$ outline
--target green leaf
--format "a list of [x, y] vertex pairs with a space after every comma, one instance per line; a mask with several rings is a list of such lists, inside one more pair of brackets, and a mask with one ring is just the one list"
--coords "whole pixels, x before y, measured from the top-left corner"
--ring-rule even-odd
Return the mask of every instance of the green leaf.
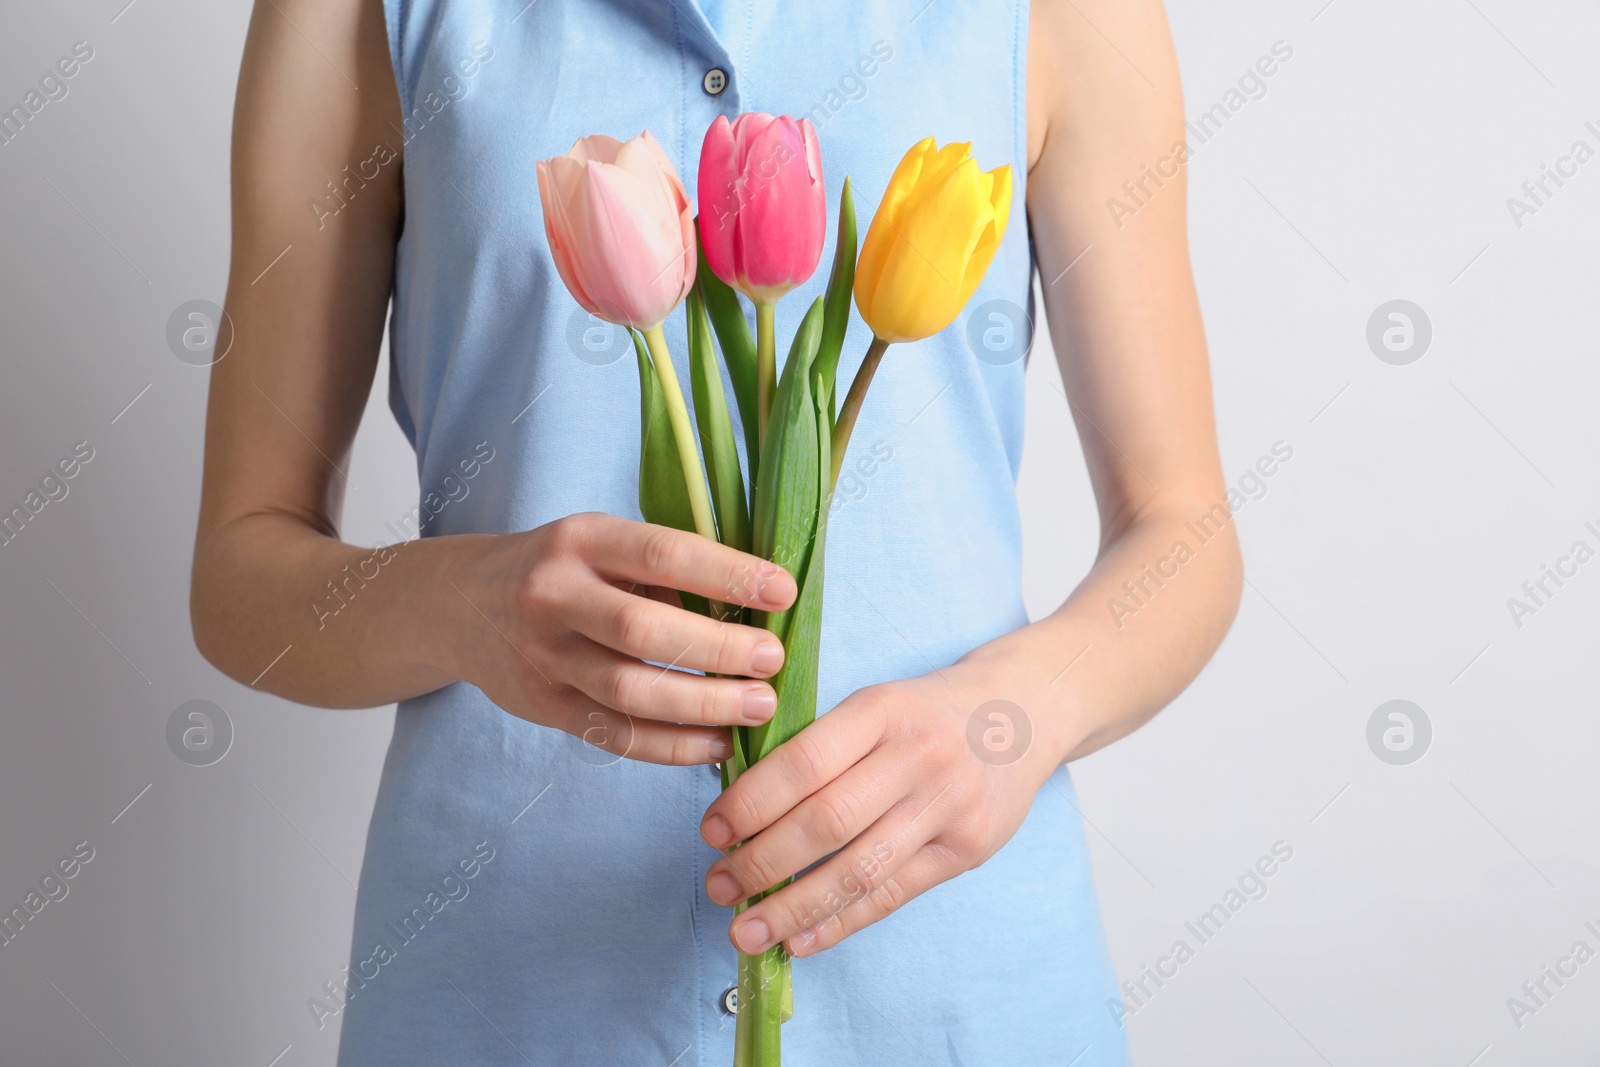
[[728, 370], [746, 441], [748, 466], [753, 475], [759, 468], [760, 443], [758, 425], [756, 344], [737, 293], [714, 274], [706, 262], [702, 242], [697, 242], [698, 257], [697, 282]]
[[691, 385], [702, 452], [705, 458], [721, 543], [748, 552], [750, 544], [749, 516], [743, 478], [726, 402], [720, 370], [712, 344], [703, 302], [697, 290], [690, 290], [687, 302], [688, 340], [691, 363]]
[[[696, 532], [682, 467], [663, 394], [656, 371], [641, 336], [630, 329], [638, 362], [641, 396], [641, 450], [639, 474], [639, 501], [641, 514], [645, 521], [686, 531]], [[709, 604], [702, 596], [679, 592], [685, 607], [700, 614], [711, 615]]]
[[[846, 176], [840, 200], [835, 254], [824, 300], [824, 323], [816, 362], [817, 372], [831, 398], [838, 363], [850, 318], [857, 253], [857, 228], [850, 181]], [[831, 428], [834, 409], [830, 400], [828, 409]]]
[[799, 591], [795, 605], [785, 611], [768, 613], [757, 621], [786, 644], [786, 665], [771, 681], [778, 696], [778, 710], [768, 723], [748, 728], [746, 757], [752, 762], [763, 757], [815, 715], [816, 657], [820, 623], [821, 567], [814, 547], [819, 544], [819, 513], [825, 499], [823, 487], [832, 470], [818, 470], [824, 446], [818, 438], [827, 436], [827, 413], [821, 410], [810, 380], [822, 321], [822, 301], [819, 297], [807, 313], [795, 337], [776, 392], [756, 495], [753, 547], [758, 554], [785, 567], [794, 576]]
[[[752, 519], [752, 552], [764, 559], [774, 561], [788, 569], [798, 582], [807, 559], [814, 530], [817, 505], [815, 479], [811, 466], [817, 457], [810, 371], [816, 352], [822, 321], [822, 301], [819, 297], [810, 308], [797, 331], [778, 384], [767, 431], [767, 444], [757, 478]], [[782, 627], [767, 627], [782, 639]], [[784, 613], [774, 613], [772, 618], [779, 620]]]
[[748, 728], [751, 759], [760, 760], [815, 720], [820, 637], [823, 610], [828, 483], [831, 475], [830, 448], [831, 397], [819, 377], [813, 397], [814, 411], [809, 413], [816, 437], [814, 478], [818, 504], [814, 542], [788, 626], [785, 640], [786, 658], [782, 670], [771, 680], [779, 699], [773, 718], [761, 726]]

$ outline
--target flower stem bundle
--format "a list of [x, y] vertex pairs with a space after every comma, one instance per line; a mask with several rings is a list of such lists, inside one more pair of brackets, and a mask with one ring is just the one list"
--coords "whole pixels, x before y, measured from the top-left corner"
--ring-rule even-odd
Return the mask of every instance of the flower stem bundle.
[[[795, 578], [799, 595], [788, 610], [764, 613], [681, 593], [685, 607], [721, 620], [763, 627], [783, 641], [786, 661], [771, 683], [777, 695], [776, 713], [762, 725], [732, 728], [733, 753], [721, 767], [724, 788], [815, 720], [829, 502], [866, 393], [890, 343], [918, 341], [947, 327], [976, 290], [1004, 234], [1012, 197], [1009, 166], [982, 173], [963, 143], [938, 149], [930, 137], [912, 148], [897, 167], [859, 253], [851, 182], [841, 188], [835, 250], [826, 289], [808, 308], [778, 369], [775, 307], [784, 294], [809, 279], [820, 260], [827, 224], [820, 144], [808, 120], [746, 113], [731, 121], [719, 117], [707, 132], [700, 161], [698, 219], [671, 164], [648, 132], [624, 143], [601, 135], [580, 139], [568, 154], [537, 165], [544, 221], [557, 271], [578, 303], [597, 317], [630, 328], [641, 388], [640, 512], [646, 521], [691, 531], [781, 565]], [[782, 944], [739, 959], [735, 1067], [781, 1067], [780, 1026], [794, 1015], [794, 974]], [[834, 384], [853, 303], [874, 338], [841, 405]], [[685, 300], [692, 417], [662, 326], [672, 311]], [[742, 467], [731, 411], [738, 411], [746, 459]], [[786, 880], [738, 906], [741, 911], [788, 884]], [[754, 305], [754, 335], [740, 295]], [[734, 397], [731, 409], [722, 383], [724, 367]]]

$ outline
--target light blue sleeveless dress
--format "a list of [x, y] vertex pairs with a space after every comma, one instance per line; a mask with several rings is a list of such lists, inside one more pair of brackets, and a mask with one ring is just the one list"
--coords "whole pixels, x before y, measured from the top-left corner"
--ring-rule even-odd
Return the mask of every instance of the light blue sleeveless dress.
[[[984, 168], [1011, 163], [1018, 183], [1008, 234], [972, 309], [1029, 308], [1032, 257], [1024, 216], [1026, 0], [384, 0], [403, 112], [405, 206], [392, 325], [392, 410], [417, 449], [425, 535], [522, 531], [586, 509], [637, 518], [638, 383], [626, 336], [583, 315], [557, 278], [542, 227], [534, 164], [592, 132], [627, 137], [649, 128], [693, 191], [702, 133], [716, 116], [750, 110], [808, 116], [820, 132], [831, 217], [844, 175], [851, 174], [863, 233], [900, 155], [922, 136], [971, 141]], [[323, 1026], [341, 1018], [344, 1067], [491, 1064], [573, 1067], [724, 1067], [732, 1062], [734, 1022], [724, 1007], [737, 959], [725, 933], [731, 913], [706, 899], [702, 876], [717, 855], [698, 838], [698, 819], [719, 791], [716, 771], [623, 761], [503, 712], [464, 682], [400, 705], [361, 873], [348, 985], [308, 1006]], [[784, 1027], [785, 1062], [793, 1067], [1119, 1065], [1127, 1058], [1082, 829], [1065, 768], [1041, 792], [1016, 838], [985, 865], [910, 902], [897, 914], [794, 968], [798, 1015]], [[1015, 484], [1023, 438], [1023, 360], [972, 346], [965, 315], [936, 338], [891, 348], [861, 416], [831, 522], [819, 703], [824, 712], [863, 685], [927, 673], [1027, 621], [1020, 586], [1020, 529]], [[779, 305], [780, 352], [826, 278], [827, 256], [814, 279]], [[858, 319], [847, 337], [839, 380], [849, 382], [871, 337]], [[666, 326], [687, 382], [681, 310]]]

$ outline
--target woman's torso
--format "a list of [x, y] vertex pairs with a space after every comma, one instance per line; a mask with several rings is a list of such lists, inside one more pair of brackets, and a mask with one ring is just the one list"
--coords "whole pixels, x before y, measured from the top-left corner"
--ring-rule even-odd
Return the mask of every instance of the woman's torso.
[[[700, 140], [714, 116], [756, 110], [808, 116], [820, 133], [831, 215], [847, 173], [864, 227], [900, 154], [922, 136], [971, 141], [980, 164], [1025, 170], [1026, 0], [907, 0], [897, 3], [768, 3], [752, 0], [385, 0], [402, 108], [406, 202], [391, 333], [391, 407], [418, 451], [422, 533], [512, 532], [588, 509], [637, 518], [638, 379], [627, 336], [584, 315], [557, 279], [543, 232], [533, 166], [585, 134], [653, 132], [693, 190]], [[342, 1064], [718, 1065], [732, 1062], [733, 1021], [721, 1005], [736, 972], [725, 910], [705, 899], [702, 876], [716, 854], [698, 838], [698, 818], [719, 790], [715, 770], [621, 762], [569, 736], [509, 716], [464, 682], [401, 704], [371, 828], [360, 886], [348, 1003], [327, 997], [322, 1022], [343, 1015]], [[966, 314], [935, 339], [891, 349], [857, 426], [831, 519], [819, 711], [866, 684], [927, 673], [1026, 621], [1020, 587], [1020, 530], [1014, 489], [1023, 433], [1023, 360], [1032, 265], [1019, 188], [1006, 241]], [[1080, 823], [1065, 769], [1041, 793], [1018, 836], [982, 868], [923, 895], [891, 918], [796, 966], [797, 1018], [783, 1030], [791, 1064], [1123, 1064], [1125, 1055]], [[826, 267], [778, 307], [779, 338], [786, 338], [825, 281]], [[847, 338], [840, 378], [853, 374], [870, 337], [858, 320]], [[682, 311], [666, 327], [682, 361]], [[720, 95], [706, 91], [713, 69], [727, 77]]]

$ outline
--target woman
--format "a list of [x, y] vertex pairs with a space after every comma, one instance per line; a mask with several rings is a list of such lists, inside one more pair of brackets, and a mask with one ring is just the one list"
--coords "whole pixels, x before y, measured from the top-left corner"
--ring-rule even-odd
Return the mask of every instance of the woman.
[[[349, 985], [307, 1005], [318, 1026], [342, 1020], [341, 1063], [727, 1064], [735, 953], [785, 941], [794, 955], [799, 1017], [784, 1030], [792, 1064], [1120, 1064], [1127, 1052], [1066, 764], [1138, 728], [1184, 687], [1218, 644], [1235, 610], [1242, 573], [1230, 524], [1200, 548], [1184, 525], [1223, 501], [1202, 329], [1188, 263], [1182, 168], [1148, 177], [1183, 137], [1180, 83], [1158, 0], [949, 0], [775, 5], [743, 0], [276, 0], [256, 6], [240, 78], [234, 141], [233, 352], [213, 369], [192, 603], [198, 646], [225, 673], [303, 703], [333, 708], [401, 703], [362, 868]], [[765, 720], [783, 650], [762, 630], [714, 623], [677, 607], [678, 590], [774, 609], [793, 600], [785, 573], [709, 541], [636, 521], [638, 405], [633, 361], [573, 305], [554, 273], [541, 226], [534, 164], [588, 133], [655, 134], [692, 190], [700, 136], [715, 116], [746, 110], [806, 115], [819, 127], [830, 202], [849, 173], [865, 220], [902, 151], [924, 136], [971, 141], [983, 167], [1012, 162], [1020, 188], [1006, 241], [965, 317], [930, 341], [890, 351], [854, 434], [866, 499], [834, 514], [818, 722], [718, 797], [728, 725]], [[1058, 611], [1030, 625], [1022, 605], [1017, 500], [1023, 405], [1022, 350], [969, 343], [993, 324], [1022, 327], [1035, 264], [1098, 501], [1103, 543], [1092, 569]], [[391, 407], [418, 452], [423, 537], [376, 553], [337, 539], [346, 466], [393, 297]], [[728, 904], [831, 856], [790, 888], [733, 919]], [[782, 337], [824, 282], [820, 275], [779, 308]], [[844, 381], [869, 339], [858, 321], [845, 345]], [[1000, 748], [968, 743], [972, 723], [1002, 729]], [[713, 848], [748, 838], [735, 863]]]

